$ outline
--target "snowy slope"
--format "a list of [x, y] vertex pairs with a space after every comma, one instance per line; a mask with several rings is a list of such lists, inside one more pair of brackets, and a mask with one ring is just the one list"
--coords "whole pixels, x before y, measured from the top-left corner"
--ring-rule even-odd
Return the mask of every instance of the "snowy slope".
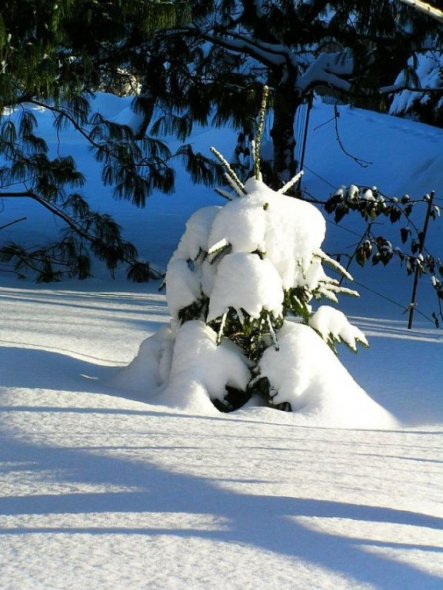
[[[370, 349], [355, 355], [341, 351], [341, 358], [359, 384], [400, 422], [398, 428], [363, 430], [305, 426], [293, 415], [265, 408], [247, 408], [234, 414], [198, 415], [161, 404], [162, 399], [146, 401], [140, 389], [128, 383], [112, 388], [117, 374], [136, 356], [141, 341], [170, 322], [163, 293], [157, 292], [158, 284], [136, 285], [99, 276], [96, 280], [41, 286], [0, 275], [0, 590], [68, 589], [271, 589], [438, 589], [443, 585], [443, 468], [442, 333], [420, 317], [409, 332], [401, 308], [360, 287], [361, 300], [346, 302], [344, 308], [369, 339]], [[334, 185], [365, 182], [391, 192], [419, 193], [441, 186], [443, 132], [421, 125], [343, 107], [340, 122], [345, 145], [358, 156], [375, 162], [371, 169], [360, 167], [336, 148], [334, 130], [329, 123], [312, 132], [306, 165]], [[144, 211], [111, 199], [99, 185], [95, 169], [89, 167], [89, 182], [98, 205], [115, 213], [144, 256], [163, 267], [174, 250], [188, 215], [201, 205], [224, 203], [205, 189], [189, 186], [179, 170], [177, 196], [154, 195]], [[359, 277], [371, 289], [408, 303], [410, 281], [393, 288], [394, 270], [376, 269]], [[22, 238], [34, 241], [56, 226], [46, 214], [35, 209], [35, 220], [13, 226]], [[197, 130], [192, 140], [200, 149], [213, 144], [229, 155], [231, 132]], [[323, 197], [333, 189], [307, 169], [305, 183], [311, 192]], [[313, 129], [331, 118], [331, 108], [317, 105], [311, 123]], [[20, 213], [22, 204], [6, 202], [2, 220]], [[72, 141], [67, 149], [88, 161], [83, 145]], [[330, 243], [356, 240], [339, 229]], [[422, 306], [430, 304], [429, 294], [420, 284]], [[121, 104], [105, 104], [118, 115]], [[439, 235], [434, 230], [432, 241], [438, 247]], [[41, 125], [49, 123], [42, 114]]]
[[443, 472], [441, 459], [443, 414], [438, 386], [429, 373], [404, 390], [397, 385], [405, 366], [398, 366], [394, 375], [386, 374], [385, 345], [397, 353], [421, 355], [421, 345], [426, 343], [430, 363], [441, 359], [441, 342], [432, 330], [416, 330], [412, 336], [403, 328], [378, 325], [378, 338], [370, 352], [358, 354], [354, 377], [364, 377], [365, 354], [371, 354], [378, 377], [375, 398], [390, 409], [410, 416], [400, 429], [390, 431], [318, 428], [295, 425], [292, 415], [264, 408], [250, 408], [231, 415], [197, 416], [152, 403], [147, 404], [106, 386], [118, 369], [135, 355], [139, 340], [166, 322], [164, 304], [156, 292], [107, 290], [113, 285], [96, 283], [83, 290], [74, 285], [48, 289], [4, 284], [0, 291], [1, 348], [0, 427], [1, 446], [0, 523], [0, 565], [2, 590], [106, 588], [162, 589], [193, 588], [331, 588], [436, 589], [441, 587], [443, 545], [441, 491]]

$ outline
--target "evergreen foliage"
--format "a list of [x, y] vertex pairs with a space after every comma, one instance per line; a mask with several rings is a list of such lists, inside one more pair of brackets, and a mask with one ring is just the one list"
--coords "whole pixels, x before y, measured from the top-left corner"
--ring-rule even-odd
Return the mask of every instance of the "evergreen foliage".
[[[273, 111], [272, 138], [274, 150], [272, 168], [268, 170], [267, 180], [273, 188], [278, 188], [295, 174], [294, 148], [295, 142], [293, 127], [296, 110], [312, 91], [363, 106], [386, 110], [392, 97], [407, 85], [410, 91], [418, 90], [418, 79], [411, 79], [411, 62], [425, 51], [440, 53], [442, 29], [437, 21], [396, 0], [359, 1], [355, 2], [313, 0], [292, 2], [256, 2], [251, 0], [207, 2], [192, 2], [192, 21], [189, 25], [156, 35], [146, 47], [146, 67], [139, 103], [141, 111], [147, 105], [158, 104], [175, 122], [170, 128], [181, 134], [190, 133], [193, 122], [222, 125], [229, 121], [240, 129], [244, 138], [253, 131], [254, 115], [258, 112], [260, 89], [265, 84], [270, 87], [270, 105]], [[438, 85], [425, 91], [438, 101], [442, 94]], [[395, 80], [402, 70], [407, 76]], [[150, 107], [146, 111], [148, 119], [151, 112]]]
[[[194, 214], [188, 222], [186, 231], [168, 266], [166, 277], [167, 298], [171, 313], [177, 323], [176, 339], [184, 326], [192, 322], [196, 328], [188, 332], [199, 338], [209, 329], [210, 334], [216, 334], [217, 346], [234, 345], [250, 372], [249, 382], [242, 388], [234, 386], [226, 376], [225, 391], [211, 398], [214, 404], [221, 412], [233, 411], [246, 403], [252, 395], [260, 396], [269, 406], [291, 411], [291, 401], [287, 399], [274, 400], [278, 393], [272, 381], [261, 373], [261, 362], [268, 349], [280, 350], [280, 334], [290, 329], [294, 322], [308, 325], [336, 352], [335, 343], [343, 342], [355, 351], [357, 343], [367, 344], [364, 335], [349, 323], [342, 313], [328, 306], [312, 307], [325, 299], [337, 303], [339, 294], [359, 295], [325, 274], [322, 264], [328, 265], [348, 280], [353, 279], [343, 267], [320, 250], [325, 230], [324, 219], [314, 206], [284, 195], [285, 185], [280, 192], [273, 191], [262, 182], [259, 161], [254, 161], [255, 176], [243, 184], [225, 162], [226, 174], [232, 181], [236, 196], [222, 208], [206, 208]], [[266, 105], [266, 90], [260, 113], [259, 131]], [[197, 349], [204, 344], [191, 341], [189, 347]], [[257, 145], [260, 138], [260, 130], [257, 135]], [[213, 150], [223, 162], [223, 157]]]
[[[53, 112], [56, 133], [71, 125], [90, 146], [97, 161], [102, 165], [102, 182], [113, 187], [115, 197], [129, 199], [137, 206], [143, 206], [154, 188], [171, 193], [174, 181], [173, 172], [168, 163], [172, 156], [166, 145], [152, 137], [139, 138], [134, 129], [111, 122], [91, 110], [91, 99], [95, 91], [106, 90], [119, 94], [136, 91], [136, 74], [140, 65], [140, 43], [153, 35], [159, 29], [183, 24], [188, 20], [186, 3], [106, 0], [62, 0], [47, 2], [24, 0], [20, 2], [5, 0], [0, 9], [0, 198], [31, 198], [63, 220], [68, 225], [59, 241], [28, 251], [16, 244], [7, 244], [0, 249], [1, 261], [13, 261], [15, 270], [22, 276], [26, 269], [33, 271], [39, 281], [55, 280], [65, 275], [85, 278], [90, 275], [91, 254], [104, 261], [112, 273], [121, 262], [128, 264], [128, 278], [139, 281], [159, 275], [148, 265], [138, 260], [136, 248], [122, 239], [119, 226], [108, 216], [90, 210], [86, 197], [77, 192], [84, 186], [84, 178], [72, 156], [51, 156], [45, 142], [38, 132], [33, 108], [42, 107]], [[189, 153], [181, 156], [192, 160], [195, 154]]]

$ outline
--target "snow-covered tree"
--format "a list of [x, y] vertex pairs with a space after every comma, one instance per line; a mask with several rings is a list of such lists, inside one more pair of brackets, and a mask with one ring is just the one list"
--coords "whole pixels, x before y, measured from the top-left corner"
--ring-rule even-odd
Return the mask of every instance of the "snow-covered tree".
[[419, 120], [436, 126], [443, 127], [443, 53], [435, 51], [423, 51], [415, 55], [408, 60], [407, 68], [399, 74], [395, 82], [396, 86], [401, 89], [393, 94], [393, 99], [389, 110], [390, 114]]
[[193, 214], [186, 225], [186, 230], [168, 265], [166, 276], [166, 297], [173, 321], [171, 326], [147, 341], [148, 357], [155, 356], [155, 380], [165, 396], [202, 397], [210, 400], [221, 411], [236, 410], [254, 396], [272, 407], [295, 410], [331, 388], [341, 388], [348, 392], [358, 387], [336, 358], [335, 344], [342, 341], [355, 351], [358, 342], [367, 345], [365, 337], [359, 329], [351, 325], [343, 313], [329, 305], [320, 305], [323, 299], [336, 304], [338, 294], [358, 295], [325, 273], [325, 265], [352, 281], [347, 271], [323, 252], [321, 247], [325, 234], [325, 222], [321, 213], [311, 204], [285, 195], [298, 176], [275, 192], [263, 182], [259, 168], [259, 136], [254, 151], [254, 175], [243, 184], [219, 153], [213, 150], [226, 168], [226, 177], [233, 191], [223, 193], [230, 200], [224, 207], [206, 207]]

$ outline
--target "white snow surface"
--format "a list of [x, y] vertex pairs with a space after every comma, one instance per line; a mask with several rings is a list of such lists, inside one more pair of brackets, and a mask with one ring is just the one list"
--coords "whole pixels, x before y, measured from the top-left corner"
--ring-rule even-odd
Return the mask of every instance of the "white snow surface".
[[[98, 279], [46, 286], [0, 274], [0, 586], [2, 590], [168, 589], [397, 590], [440, 590], [443, 582], [443, 469], [442, 334], [425, 317], [432, 302], [425, 278], [420, 283], [417, 316], [412, 330], [406, 330], [403, 312], [409, 301], [411, 282], [393, 268], [376, 268], [353, 273], [364, 288], [359, 300], [342, 301], [347, 315], [367, 336], [371, 347], [357, 355], [340, 350], [340, 360], [374, 401], [369, 406], [362, 395], [342, 403], [346, 411], [356, 402], [359, 415], [376, 413], [374, 428], [321, 426], [299, 416], [253, 405], [233, 414], [202, 413], [160, 403], [172, 362], [170, 315], [158, 284], [138, 285], [108, 279], [97, 269]], [[304, 182], [311, 193], [319, 195], [351, 182], [379, 187], [389, 194], [408, 192], [415, 196], [441, 185], [443, 132], [425, 125], [340, 106], [339, 130], [348, 150], [374, 164], [362, 169], [337, 148], [330, 107], [316, 104], [312, 113]], [[178, 191], [174, 198], [154, 194], [143, 212], [126, 203], [112, 201], [100, 183], [86, 147], [70, 132], [67, 150], [87, 165], [92, 204], [114, 213], [144, 257], [162, 267], [175, 249], [187, 218], [201, 206], [221, 203], [204, 188], [188, 187], [183, 171], [177, 170]], [[2, 237], [35, 243], [59, 230], [52, 217], [31, 203], [16, 199], [3, 202], [2, 223], [26, 214], [28, 221], [2, 230]], [[228, 130], [197, 130], [193, 137], [197, 149], [214, 144], [227, 154], [235, 134]], [[346, 230], [357, 230], [348, 219], [328, 240], [339, 247], [357, 239]], [[118, 116], [123, 101], [107, 96], [102, 105], [105, 114]], [[50, 113], [38, 112], [40, 130], [50, 129]], [[429, 247], [441, 243], [441, 234], [430, 226]], [[48, 132], [48, 142], [55, 149], [59, 143]], [[385, 428], [391, 414], [399, 424]], [[337, 417], [337, 409], [329, 407], [329, 417]]]
[[[167, 361], [169, 322], [164, 297], [157, 294], [158, 283], [150, 287], [95, 280], [44, 287], [3, 278], [0, 290], [0, 473], [0, 565], [2, 590], [164, 589], [296, 589], [396, 590], [400, 588], [439, 590], [443, 578], [442, 437], [443, 411], [441, 400], [441, 332], [418, 326], [411, 332], [396, 322], [367, 317], [357, 320], [371, 336], [371, 349], [346, 359], [353, 364], [351, 372], [402, 423], [396, 428], [323, 428], [289, 413], [254, 406], [228, 415], [206, 409], [206, 414], [159, 404], [160, 398], [146, 398], [146, 368], [132, 365], [118, 385], [114, 378], [135, 356], [147, 333], [156, 333], [154, 345]], [[357, 396], [355, 411], [376, 412]], [[417, 376], [417, 363], [428, 368]], [[341, 409], [351, 408], [352, 401], [347, 398]], [[337, 408], [329, 408], [330, 416], [338, 416]]]

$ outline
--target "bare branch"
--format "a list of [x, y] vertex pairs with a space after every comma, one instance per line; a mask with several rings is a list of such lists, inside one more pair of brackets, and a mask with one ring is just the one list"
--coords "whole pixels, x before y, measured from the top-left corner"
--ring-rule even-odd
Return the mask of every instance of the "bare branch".
[[17, 219], [10, 222], [2, 226], [0, 226], [0, 230], [2, 230], [13, 225], [22, 221], [28, 220], [27, 219], [26, 217], [22, 217], [22, 218]]

